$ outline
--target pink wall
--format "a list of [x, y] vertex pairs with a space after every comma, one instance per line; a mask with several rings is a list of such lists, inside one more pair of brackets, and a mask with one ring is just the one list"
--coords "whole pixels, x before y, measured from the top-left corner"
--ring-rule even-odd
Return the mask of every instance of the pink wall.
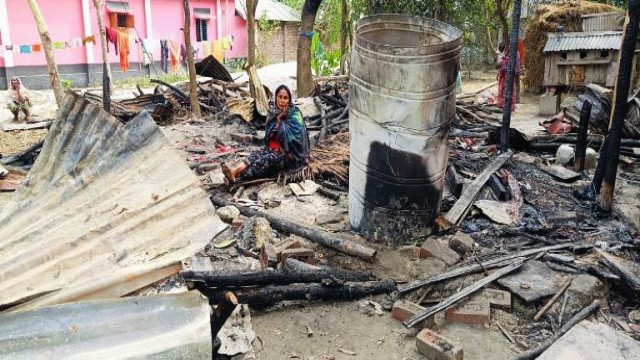
[[[130, 14], [134, 16], [135, 25], [135, 29], [128, 29], [130, 35], [138, 36], [142, 38], [146, 38], [147, 34], [146, 30], [145, 17], [144, 0], [126, 0], [129, 6]], [[102, 53], [98, 26], [95, 7], [92, 0], [90, 0], [90, 16], [92, 28], [92, 34], [95, 34], [97, 42], [93, 48], [94, 56], [94, 63], [102, 63]], [[141, 55], [140, 44], [136, 45], [135, 43], [130, 49], [130, 53], [129, 62], [139, 62], [142, 57]], [[116, 55], [112, 44], [108, 44], [109, 52], [109, 59], [110, 63], [119, 63], [120, 59], [119, 55]], [[103, 14], [104, 23], [106, 27], [109, 27], [110, 23], [108, 15], [106, 11]], [[65, 0], [68, 1], [74, 1], [80, 3], [82, 0]], [[82, 16], [77, 20], [82, 23]], [[84, 61], [86, 61], [86, 57], [85, 55]]]
[[[5, 51], [4, 49], [0, 49], [0, 67], [4, 67], [5, 65], [4, 57], [2, 56], [5, 56]], [[2, 31], [0, 31], [0, 45], [4, 44]]]
[[[7, 0], [7, 8], [10, 24], [11, 39], [14, 46], [13, 57], [15, 66], [40, 65], [46, 65], [46, 60], [43, 52], [27, 54], [21, 54], [14, 49], [22, 44], [37, 44], [41, 42], [34, 19], [27, 1], [21, 0]], [[47, 1], [39, 1], [40, 9], [47, 25], [50, 36], [53, 41], [65, 41], [84, 36], [81, 0], [49, 0]], [[59, 65], [81, 63], [86, 62], [86, 51], [84, 47], [56, 50], [55, 55], [56, 60]]]
[[[192, 15], [192, 39], [195, 47], [200, 47], [195, 42], [195, 20], [193, 16], [193, 8], [210, 8], [212, 17], [208, 29], [209, 40], [215, 40], [222, 37], [233, 35], [235, 39], [233, 50], [225, 52], [225, 58], [246, 57], [247, 49], [246, 21], [235, 15], [234, 0], [220, 0], [221, 27], [222, 31], [218, 35], [217, 0], [190, 0]], [[44, 53], [21, 54], [16, 49], [22, 44], [29, 45], [42, 43], [27, 1], [23, 0], [6, 0], [12, 38], [14, 66], [46, 65]], [[65, 41], [85, 36], [82, 7], [82, 0], [46, 0], [38, 2], [53, 41]], [[184, 18], [181, 0], [151, 0], [151, 12], [153, 35], [156, 45], [153, 52], [153, 60], [160, 61], [159, 40], [170, 39], [184, 43], [182, 30]], [[148, 38], [145, 14], [144, 0], [127, 0], [131, 13], [135, 18], [135, 29], [129, 29], [130, 34], [144, 38]], [[55, 55], [58, 65], [87, 63], [86, 47], [79, 47], [55, 51]], [[92, 32], [96, 37], [97, 42], [93, 47], [94, 63], [102, 63], [102, 58], [98, 26], [93, 1], [89, 1]], [[131, 49], [130, 62], [140, 62], [141, 45], [134, 45]], [[119, 63], [119, 58], [113, 50], [113, 45], [109, 45], [109, 59], [111, 63]], [[109, 26], [109, 19], [106, 12], [102, 15], [106, 26]], [[4, 59], [0, 57], [0, 66], [4, 66]], [[202, 59], [202, 50], [197, 56]]]

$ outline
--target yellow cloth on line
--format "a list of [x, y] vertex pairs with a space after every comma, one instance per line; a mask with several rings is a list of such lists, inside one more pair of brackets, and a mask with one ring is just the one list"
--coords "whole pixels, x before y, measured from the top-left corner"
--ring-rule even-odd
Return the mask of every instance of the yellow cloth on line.
[[222, 42], [219, 40], [215, 40], [217, 41], [213, 41], [213, 44], [212, 49], [214, 58], [215, 58], [220, 62], [224, 61], [223, 60], [223, 55]]
[[201, 43], [201, 46], [203, 50], [203, 57], [207, 57], [211, 55], [213, 55], [211, 43], [208, 41], [206, 41]]
[[227, 51], [231, 49], [231, 38], [229, 37], [224, 37], [222, 40], [222, 49], [225, 51]]

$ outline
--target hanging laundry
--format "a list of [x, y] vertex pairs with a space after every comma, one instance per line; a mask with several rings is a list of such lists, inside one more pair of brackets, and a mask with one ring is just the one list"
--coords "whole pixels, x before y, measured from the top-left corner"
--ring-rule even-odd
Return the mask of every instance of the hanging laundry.
[[72, 41], [72, 46], [75, 48], [82, 46], [82, 39], [80, 38], [74, 38]]
[[225, 51], [231, 50], [232, 48], [231, 38], [227, 36], [222, 39], [222, 49]]
[[166, 40], [160, 40], [161, 52], [160, 57], [162, 70], [166, 73], [168, 73], [168, 69], [169, 53], [168, 41]]
[[184, 67], [186, 64], [187, 52], [184, 44], [181, 44], [180, 47], [180, 62]]
[[169, 53], [170, 63], [171, 69], [173, 73], [177, 73], [178, 69], [180, 52], [180, 44], [172, 40], [169, 40], [169, 45], [170, 55]]
[[64, 48], [64, 42], [58, 41], [57, 42], [53, 42], [53, 44], [52, 45], [54, 50], [63, 50]]
[[5, 48], [7, 51], [12, 51], [13, 49], [13, 45], [6, 45]]
[[127, 72], [129, 67], [130, 41], [129, 34], [123, 31], [117, 31], [117, 41], [120, 53], [120, 67], [123, 72]]
[[212, 51], [212, 46], [210, 42], [208, 41], [206, 41], [201, 43], [201, 47], [203, 50], [203, 57], [205, 58], [213, 54]]
[[91, 43], [95, 44], [95, 36], [93, 35], [85, 37], [82, 40], [82, 44], [85, 45], [89, 43]]
[[109, 27], [105, 28], [106, 33], [107, 47], [107, 52], [109, 52], [109, 48], [108, 44], [111, 43], [113, 44], [115, 50], [115, 54], [118, 55], [118, 40], [117, 35], [118, 31], [116, 29]]
[[32, 51], [34, 52], [38, 52], [42, 51], [42, 45], [40, 44], [34, 44], [36, 45], [32, 45]]
[[21, 45], [19, 48], [20, 55], [21, 54], [30, 54], [31, 52], [31, 46], [29, 45]]
[[214, 41], [213, 42], [213, 55], [218, 61], [222, 63], [223, 61], [223, 56], [222, 41], [218, 40]]

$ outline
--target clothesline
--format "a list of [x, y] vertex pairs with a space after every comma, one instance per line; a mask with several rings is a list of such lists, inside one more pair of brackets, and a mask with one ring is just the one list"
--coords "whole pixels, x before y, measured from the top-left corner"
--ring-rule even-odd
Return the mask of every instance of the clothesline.
[[[119, 55], [120, 65], [121, 70], [125, 72], [129, 69], [129, 57], [132, 47], [142, 46], [142, 59], [143, 65], [150, 65], [153, 61], [153, 54], [160, 44], [161, 63], [164, 71], [169, 74], [168, 64], [172, 65], [171, 70], [175, 73], [179, 70], [178, 63], [186, 65], [186, 50], [185, 45], [170, 39], [155, 40], [149, 39], [141, 39], [135, 35], [131, 35], [128, 31], [106, 27], [107, 49], [112, 45], [116, 55]], [[203, 58], [212, 55], [219, 61], [223, 62], [224, 52], [232, 49], [234, 36], [227, 36], [219, 40], [196, 42], [198, 46], [195, 51], [203, 50]], [[57, 51], [81, 47], [91, 43], [96, 45], [96, 38], [93, 34], [83, 38], [78, 37], [65, 41], [56, 41], [52, 42], [53, 49]], [[15, 51], [24, 55], [43, 52], [42, 44], [0, 45], [0, 57], [3, 57], [5, 52]]]

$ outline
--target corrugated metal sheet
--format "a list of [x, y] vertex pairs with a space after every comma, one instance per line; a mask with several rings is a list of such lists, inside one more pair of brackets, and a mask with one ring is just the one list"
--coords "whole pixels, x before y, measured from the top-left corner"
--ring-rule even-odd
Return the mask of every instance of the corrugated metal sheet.
[[21, 308], [29, 308], [84, 299], [122, 296], [177, 272], [181, 268], [180, 261], [200, 251], [213, 237], [226, 228], [216, 215], [213, 206], [194, 175], [147, 113], [143, 113], [124, 124], [77, 95], [69, 94], [65, 99], [50, 129], [39, 157], [23, 183], [0, 213], [0, 309], [27, 301]]
[[[299, 22], [301, 22], [301, 14], [296, 10], [284, 4], [274, 0], [259, 0], [256, 10], [256, 19], [264, 18], [270, 21]], [[235, 9], [237, 14], [242, 18], [246, 20], [247, 19], [246, 12], [246, 0], [235, 0]]]
[[138, 358], [161, 359], [211, 359], [212, 350], [210, 326], [210, 313], [208, 303], [197, 291], [172, 295], [162, 295], [82, 302], [42, 308], [29, 311], [0, 315], [0, 358], [21, 360], [44, 359], [123, 359]]
[[605, 32], [583, 32], [550, 34], [547, 42], [542, 52], [554, 52], [580, 50], [619, 50], [621, 45], [622, 37], [622, 32], [614, 31], [609, 31]]
[[130, 8], [128, 2], [116, 1], [106, 1], [106, 4], [105, 4], [107, 12], [116, 13], [125, 13], [125, 14], [130, 12]]
[[614, 12], [609, 13], [605, 13], [582, 15], [582, 31], [622, 31], [625, 18], [625, 13]]

